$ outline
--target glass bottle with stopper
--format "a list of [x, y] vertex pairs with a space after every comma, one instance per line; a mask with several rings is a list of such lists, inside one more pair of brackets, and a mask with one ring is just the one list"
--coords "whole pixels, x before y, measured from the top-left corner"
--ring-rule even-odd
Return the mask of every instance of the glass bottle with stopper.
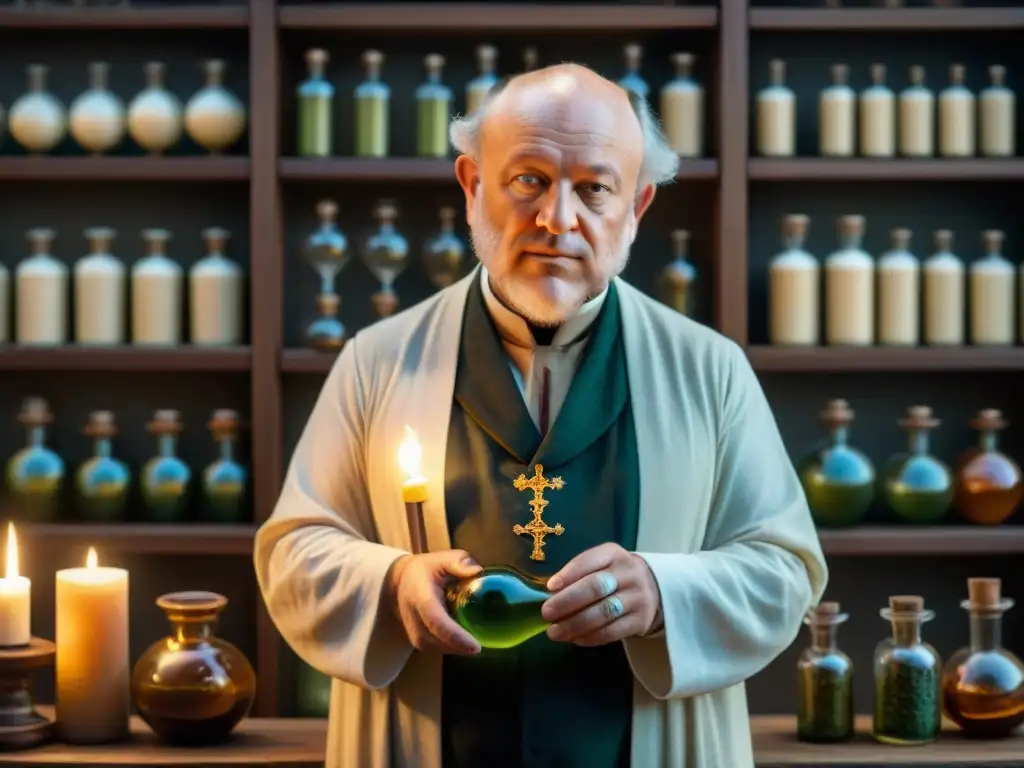
[[860, 154], [865, 157], [894, 157], [896, 149], [896, 104], [895, 95], [886, 83], [886, 68], [884, 64], [877, 63], [870, 66], [871, 85], [861, 92], [859, 99]]
[[944, 714], [959, 726], [967, 736], [988, 739], [1009, 737], [1024, 721], [1024, 663], [1002, 644], [1002, 615], [1014, 606], [1014, 600], [1002, 596], [1000, 578], [968, 578], [969, 599], [962, 602], [961, 607], [970, 613], [970, 643], [950, 656], [944, 668], [942, 682], [942, 704]]
[[445, 60], [441, 54], [428, 54], [424, 61], [428, 79], [416, 89], [418, 152], [419, 157], [445, 157], [449, 154], [448, 125], [451, 112], [452, 90], [442, 82], [442, 77]]
[[146, 429], [158, 439], [158, 455], [147, 462], [143, 468], [141, 478], [142, 493], [149, 519], [156, 522], [178, 522], [185, 519], [188, 509], [191, 473], [187, 464], [176, 456], [177, 437], [182, 428], [178, 410], [157, 410]]
[[227, 523], [239, 523], [244, 521], [247, 474], [245, 468], [234, 458], [239, 426], [239, 416], [235, 410], [220, 409], [215, 411], [208, 426], [219, 448], [219, 458], [208, 466], [203, 473], [204, 511], [203, 516], [208, 522]]
[[464, 243], [454, 232], [456, 209], [450, 206], [444, 206], [439, 211], [440, 231], [425, 242], [423, 254], [423, 262], [426, 273], [432, 284], [439, 288], [445, 288], [463, 276], [466, 248]]
[[688, 259], [688, 252], [690, 233], [682, 229], [675, 229], [671, 235], [673, 243], [674, 257], [663, 269], [659, 277], [659, 294], [661, 301], [682, 314], [693, 317], [696, 310], [696, 285], [697, 275], [696, 268]]
[[896, 228], [891, 233], [891, 249], [880, 257], [877, 264], [878, 314], [878, 341], [880, 345], [899, 346], [916, 346], [920, 339], [920, 262], [909, 250], [912, 234], [908, 228]]
[[477, 47], [476, 54], [478, 65], [478, 75], [468, 82], [466, 89], [466, 113], [471, 114], [481, 105], [488, 94], [497, 82], [496, 67], [498, 53], [496, 46], [484, 44]]
[[18, 97], [10, 106], [7, 119], [8, 129], [13, 139], [30, 153], [39, 155], [47, 153], [57, 147], [66, 135], [68, 122], [66, 106], [47, 89], [48, 67], [40, 64], [32, 64], [27, 67], [28, 92]]
[[850, 740], [854, 734], [853, 667], [851, 659], [837, 645], [838, 628], [850, 617], [841, 611], [839, 602], [822, 602], [807, 613], [803, 622], [809, 629], [811, 644], [802, 653], [797, 662], [797, 737], [800, 741], [814, 743], [836, 743]]
[[192, 266], [189, 272], [191, 321], [190, 326], [192, 344], [203, 346], [224, 346], [242, 343], [244, 320], [244, 280], [242, 267], [226, 255], [226, 245], [231, 232], [221, 227], [207, 227], [201, 232], [206, 248], [206, 255]]
[[998, 448], [998, 432], [1006, 428], [1006, 423], [1001, 412], [995, 409], [985, 409], [978, 412], [971, 422], [971, 427], [979, 433], [979, 440], [977, 446], [967, 451], [957, 460], [955, 469], [956, 483], [954, 506], [961, 517], [973, 523], [985, 525], [998, 525], [1010, 518], [1016, 510], [1024, 493], [1024, 479], [1019, 465]]
[[989, 69], [990, 84], [982, 90], [978, 97], [979, 127], [979, 154], [988, 157], [1013, 157], [1016, 153], [1016, 100], [1014, 92], [1005, 85], [1006, 68], [1001, 65], [991, 65]]
[[126, 330], [126, 269], [122, 261], [111, 253], [112, 243], [116, 233], [110, 227], [90, 227], [84, 233], [90, 245], [90, 253], [77, 261], [74, 266], [74, 293], [75, 303], [74, 334], [77, 343], [83, 345], [118, 345], [124, 343]]
[[875, 468], [867, 455], [848, 444], [848, 432], [855, 414], [844, 399], [830, 400], [819, 416], [828, 431], [828, 440], [824, 447], [814, 452], [802, 462], [799, 473], [815, 523], [823, 527], [839, 527], [855, 525], [861, 521], [874, 500], [876, 476]]
[[796, 150], [796, 97], [794, 91], [785, 84], [786, 66], [784, 60], [776, 59], [770, 62], [770, 75], [769, 84], [758, 92], [756, 100], [757, 132], [757, 151], [759, 155], [767, 157], [792, 157]]
[[965, 86], [966, 70], [963, 64], [952, 64], [949, 70], [950, 84], [940, 92], [938, 99], [938, 121], [939, 155], [946, 157], [974, 157], [976, 146], [976, 111], [974, 94]]
[[964, 262], [952, 251], [953, 232], [945, 228], [934, 233], [935, 253], [926, 260], [922, 268], [924, 288], [923, 294], [923, 335], [926, 343], [935, 346], [958, 346], [964, 344], [966, 295]]
[[970, 265], [969, 273], [970, 301], [970, 339], [972, 344], [1007, 346], [1014, 343], [1016, 335], [1016, 271], [1014, 266], [1002, 253], [1004, 233], [998, 230], [987, 230], [981, 233], [985, 254]]
[[871, 346], [875, 340], [875, 261], [861, 246], [865, 228], [865, 217], [858, 215], [847, 215], [839, 218], [838, 225], [839, 248], [825, 259], [826, 337], [828, 344], [846, 346]]
[[367, 239], [362, 254], [364, 263], [370, 271], [381, 283], [380, 290], [372, 295], [372, 303], [379, 317], [386, 317], [392, 315], [399, 305], [399, 300], [394, 290], [394, 282], [404, 271], [408, 263], [408, 244], [404, 237], [396, 230], [395, 223], [398, 213], [397, 208], [392, 201], [387, 200], [378, 202], [374, 212], [379, 224], [378, 230]]
[[106, 522], [123, 519], [132, 475], [127, 465], [112, 455], [112, 438], [118, 433], [113, 413], [106, 411], [94, 411], [82, 433], [94, 439], [94, 456], [82, 464], [77, 474], [77, 490], [79, 511], [85, 519]]
[[932, 430], [940, 425], [941, 421], [934, 416], [929, 406], [911, 406], [899, 424], [907, 431], [909, 442], [908, 452], [894, 455], [887, 464], [884, 485], [886, 499], [891, 509], [901, 521], [916, 523], [935, 523], [945, 516], [951, 504], [954, 493], [954, 483], [952, 474], [946, 465], [930, 453], [929, 437]]
[[89, 88], [75, 99], [70, 105], [68, 112], [69, 131], [73, 139], [85, 150], [95, 155], [100, 155], [118, 145], [124, 137], [126, 130], [126, 118], [124, 102], [108, 86], [109, 64], [105, 62], [93, 62], [88, 65], [89, 79]]
[[769, 267], [769, 289], [770, 339], [772, 345], [812, 346], [817, 345], [820, 339], [820, 266], [818, 260], [804, 248], [810, 218], [803, 214], [791, 214], [783, 218], [782, 227], [784, 249], [773, 258]]
[[619, 85], [640, 97], [646, 99], [649, 91], [649, 86], [639, 72], [642, 64], [643, 48], [638, 44], [632, 43], [626, 45], [623, 50], [625, 72], [619, 81]]
[[856, 122], [856, 95], [848, 83], [849, 66], [838, 62], [831, 67], [832, 82], [819, 94], [819, 147], [821, 155], [827, 157], [848, 157], [853, 155], [855, 150]]
[[338, 228], [336, 222], [338, 207], [333, 200], [323, 200], [317, 206], [317, 214], [320, 219], [320, 226], [306, 239], [303, 249], [306, 260], [312, 265], [319, 275], [321, 284], [316, 300], [318, 316], [306, 330], [307, 343], [314, 348], [335, 351], [342, 347], [346, 338], [346, 330], [337, 316], [340, 300], [335, 288], [336, 276], [346, 268], [350, 260], [347, 238]]
[[65, 344], [67, 340], [69, 277], [69, 270], [65, 263], [52, 255], [51, 248], [56, 233], [50, 228], [33, 228], [26, 233], [30, 244], [31, 254], [17, 265], [15, 272], [16, 290], [16, 306], [15, 329], [16, 339], [19, 344], [49, 346]]
[[66, 466], [59, 455], [46, 446], [46, 427], [54, 419], [46, 400], [40, 397], [29, 397], [24, 402], [17, 419], [27, 430], [27, 445], [11, 457], [6, 468], [7, 487], [20, 517], [28, 522], [44, 522], [55, 518], [60, 500]]
[[910, 67], [909, 74], [910, 84], [899, 94], [899, 113], [898, 122], [900, 154], [905, 157], [930, 157], [934, 155], [935, 115], [934, 93], [925, 85], [925, 70], [923, 66], [915, 65]]
[[180, 344], [182, 339], [183, 313], [183, 292], [184, 272], [179, 264], [167, 256], [166, 249], [172, 233], [165, 229], [155, 228], [143, 230], [142, 235], [147, 244], [147, 254], [133, 265], [131, 272], [131, 331], [133, 344], [168, 346]]
[[666, 137], [671, 147], [680, 157], [687, 158], [701, 157], [703, 152], [704, 108], [704, 89], [693, 77], [695, 57], [692, 53], [682, 52], [672, 54], [671, 61], [675, 73], [674, 78], [664, 85], [660, 93], [661, 108], [660, 115]]
[[328, 157], [332, 154], [333, 144], [333, 128], [332, 111], [335, 89], [325, 76], [325, 68], [330, 56], [326, 50], [314, 47], [306, 52], [308, 76], [297, 88], [298, 103], [298, 155], [306, 157]]
[[381, 70], [384, 60], [383, 54], [375, 50], [368, 50], [363, 54], [362, 61], [366, 73], [364, 81], [358, 85], [355, 91], [355, 155], [362, 157], [387, 157], [389, 149], [389, 121], [390, 87], [381, 80]]

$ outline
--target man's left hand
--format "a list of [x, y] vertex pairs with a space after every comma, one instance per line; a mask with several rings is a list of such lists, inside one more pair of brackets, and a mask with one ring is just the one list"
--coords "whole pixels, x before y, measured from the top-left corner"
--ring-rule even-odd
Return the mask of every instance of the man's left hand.
[[556, 594], [545, 602], [542, 608], [542, 616], [552, 623], [547, 633], [552, 640], [590, 647], [602, 645], [645, 634], [652, 628], [660, 602], [660, 593], [653, 575], [645, 560], [616, 544], [606, 543], [582, 552], [548, 580], [548, 588]]

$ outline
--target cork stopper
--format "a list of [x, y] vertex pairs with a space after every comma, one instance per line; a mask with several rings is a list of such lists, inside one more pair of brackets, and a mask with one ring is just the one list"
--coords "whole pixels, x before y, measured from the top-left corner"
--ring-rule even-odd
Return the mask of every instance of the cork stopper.
[[982, 241], [984, 249], [988, 254], [1000, 254], [1005, 238], [1004, 232], [999, 230], [986, 230], [982, 232]]
[[158, 228], [150, 228], [142, 231], [141, 236], [144, 241], [149, 245], [149, 254], [163, 254], [165, 247], [171, 236], [169, 230]]
[[305, 55], [307, 63], [311, 69], [321, 70], [329, 60], [329, 54], [325, 49], [319, 48], [312, 48], [307, 51]]
[[159, 88], [163, 87], [165, 66], [162, 62], [152, 61], [144, 64], [143, 70], [146, 83], [149, 88]]
[[838, 615], [841, 611], [840, 603], [835, 601], [820, 602], [813, 610], [818, 616], [833, 616]]
[[925, 68], [920, 65], [914, 65], [909, 68], [909, 80], [913, 86], [923, 86], [925, 81]]
[[479, 71], [484, 74], [492, 74], [496, 67], [498, 52], [495, 46], [488, 44], [482, 44], [477, 47], [476, 54]]
[[48, 253], [51, 244], [55, 237], [56, 232], [52, 229], [43, 227], [38, 227], [26, 231], [26, 237], [30, 244], [30, 249], [33, 254], [44, 254]]
[[769, 62], [770, 82], [773, 86], [780, 86], [785, 83], [786, 65], [784, 61], [780, 59], [774, 59]]
[[855, 240], [863, 237], [865, 226], [865, 218], [860, 215], [844, 215], [838, 219], [838, 227], [840, 240]]
[[316, 207], [316, 214], [320, 219], [322, 224], [326, 224], [333, 223], [338, 213], [338, 205], [332, 200], [321, 200]]
[[854, 412], [849, 406], [848, 402], [843, 399], [834, 399], [827, 402], [824, 410], [820, 412], [820, 417], [823, 423], [831, 427], [845, 426], [851, 423], [854, 419]]
[[687, 256], [690, 235], [689, 231], [682, 229], [676, 229], [671, 232], [671, 236], [673, 244], [673, 252], [676, 259], [685, 259]]
[[393, 223], [398, 214], [396, 204], [391, 200], [380, 200], [374, 208], [374, 214], [381, 225], [386, 224]]
[[965, 81], [965, 65], [957, 63], [951, 65], [949, 71], [950, 83], [954, 86], [963, 86]]
[[536, 48], [530, 46], [525, 48], [523, 54], [524, 72], [529, 72], [534, 70], [538, 67], [539, 57]]
[[89, 243], [91, 248], [94, 253], [108, 253], [116, 236], [116, 232], [113, 228], [104, 226], [85, 228], [83, 235]]
[[875, 63], [870, 66], [870, 78], [874, 86], [885, 86], [887, 70], [885, 65], [880, 63]]
[[179, 411], [171, 409], [162, 409], [154, 411], [153, 419], [147, 424], [147, 431], [155, 435], [178, 434], [182, 429]]
[[1006, 68], [1001, 65], [991, 65], [988, 70], [989, 75], [992, 86], [1001, 87], [1004, 85], [1005, 80]]
[[317, 310], [321, 317], [335, 317], [340, 306], [340, 295], [333, 294], [317, 294], [316, 301]]
[[782, 233], [785, 241], [795, 241], [802, 242], [806, 237], [809, 226], [809, 216], [802, 214], [791, 214], [784, 217], [782, 221]]
[[424, 65], [428, 75], [435, 76], [439, 76], [440, 75], [445, 63], [445, 58], [443, 55], [436, 53], [429, 53], [424, 58]]
[[88, 421], [83, 430], [83, 434], [90, 437], [110, 438], [117, 434], [116, 420], [112, 411], [102, 410], [89, 413]]
[[240, 421], [238, 412], [230, 409], [217, 409], [213, 413], [209, 422], [208, 427], [215, 437], [221, 437], [232, 436], [237, 433]]
[[897, 613], [921, 613], [924, 609], [924, 598], [920, 596], [907, 595], [889, 596], [889, 607], [892, 612]]
[[933, 416], [932, 408], [925, 406], [917, 405], [908, 408], [906, 417], [900, 421], [900, 426], [909, 429], [931, 429], [940, 425], [941, 421]]
[[937, 252], [948, 252], [952, 250], [953, 244], [953, 231], [946, 229], [941, 229], [934, 232], [934, 237], [935, 247]]
[[217, 226], [212, 226], [202, 230], [201, 235], [209, 252], [219, 252], [223, 251], [230, 236], [230, 232], [225, 228]]
[[1006, 429], [1007, 423], [1004, 419], [1001, 411], [997, 409], [983, 409], [978, 411], [970, 423], [970, 427], [978, 431], [991, 432]]
[[643, 50], [641, 45], [635, 43], [631, 43], [624, 46], [623, 52], [626, 70], [635, 71], [639, 69], [641, 65]]
[[362, 63], [367, 71], [368, 77], [373, 78], [379, 75], [379, 72], [383, 64], [385, 57], [380, 51], [370, 49], [364, 52], [362, 56]]
[[1001, 578], [988, 578], [974, 577], [968, 579], [968, 595], [972, 607], [982, 609], [996, 609], [1000, 607], [1002, 601], [1001, 588]]
[[676, 78], [687, 78], [691, 77], [696, 58], [694, 54], [686, 52], [679, 52], [671, 55], [670, 60], [676, 74]]
[[891, 246], [893, 250], [903, 251], [908, 250], [912, 236], [911, 230], [907, 228], [897, 228], [892, 230], [890, 235], [891, 241]]
[[847, 83], [849, 71], [848, 65], [842, 63], [832, 64], [830, 69], [833, 85], [841, 86]]
[[41, 397], [36, 396], [32, 396], [27, 398], [23, 401], [22, 408], [17, 418], [19, 422], [26, 426], [42, 426], [53, 422], [53, 415], [49, 408], [47, 400]]

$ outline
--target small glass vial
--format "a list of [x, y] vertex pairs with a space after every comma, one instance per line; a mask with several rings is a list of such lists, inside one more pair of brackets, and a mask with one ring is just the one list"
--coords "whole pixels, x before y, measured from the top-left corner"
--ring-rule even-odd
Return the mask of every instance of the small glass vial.
[[693, 77], [694, 55], [690, 53], [675, 53], [670, 57], [676, 75], [661, 90], [661, 102], [660, 117], [665, 134], [670, 146], [681, 157], [694, 159], [703, 155], [704, 100], [704, 89]]
[[910, 85], [901, 91], [899, 98], [899, 150], [901, 155], [907, 157], [930, 157], [934, 155], [935, 127], [935, 100], [932, 91], [925, 86], [925, 70], [921, 65], [910, 66]]
[[795, 346], [816, 346], [820, 340], [820, 268], [818, 260], [803, 248], [809, 225], [809, 217], [802, 214], [791, 214], [783, 218], [782, 229], [784, 249], [772, 259], [769, 268], [770, 343], [774, 345]]
[[146, 516], [153, 522], [180, 522], [186, 519], [190, 494], [191, 472], [187, 464], [176, 456], [177, 438], [182, 428], [179, 413], [175, 410], [157, 410], [146, 429], [158, 439], [158, 454], [144, 465], [140, 478]]
[[208, 466], [203, 473], [203, 486], [204, 498], [203, 517], [205, 522], [226, 523], [243, 523], [246, 515], [246, 496], [247, 474], [245, 468], [234, 458], [239, 426], [239, 418], [236, 411], [225, 409], [214, 411], [209, 428], [219, 448], [219, 458]]
[[623, 52], [625, 67], [625, 72], [618, 82], [620, 86], [635, 93], [639, 97], [646, 99], [649, 92], [649, 86], [640, 74], [642, 64], [643, 48], [638, 44], [629, 44], [624, 47]]
[[496, 84], [498, 80], [496, 71], [498, 52], [496, 47], [492, 45], [480, 45], [476, 50], [478, 69], [478, 75], [469, 81], [466, 87], [466, 113], [471, 114], [476, 111]]
[[856, 95], [848, 83], [848, 66], [844, 64], [834, 64], [831, 69], [832, 83], [822, 90], [819, 98], [820, 154], [826, 157], [849, 157], [855, 153]]
[[79, 511], [83, 518], [90, 521], [107, 522], [123, 519], [130, 488], [131, 474], [127, 465], [112, 455], [112, 439], [118, 432], [113, 414], [108, 411], [96, 411], [91, 413], [83, 433], [94, 440], [94, 455], [78, 469], [76, 486]]
[[206, 247], [206, 255], [194, 264], [189, 273], [190, 291], [190, 334], [192, 343], [201, 346], [228, 346], [240, 344], [243, 336], [244, 284], [241, 266], [225, 255], [226, 245], [231, 233], [222, 227], [210, 227], [203, 230], [202, 234]]
[[47, 228], [34, 228], [25, 233], [32, 249], [30, 255], [19, 263], [16, 269], [16, 339], [19, 344], [45, 346], [54, 346], [66, 344], [68, 336], [69, 271], [66, 265], [51, 254], [51, 246], [55, 236], [54, 230]]
[[828, 256], [825, 262], [826, 300], [826, 342], [831, 345], [858, 346], [871, 346], [875, 340], [875, 262], [860, 246], [864, 231], [864, 217], [857, 215], [848, 215], [840, 218], [838, 223], [839, 249]]
[[975, 123], [976, 117], [974, 96], [965, 85], [965, 67], [960, 64], [955, 64], [950, 67], [950, 84], [940, 93], [938, 101], [939, 123], [939, 154], [945, 157], [972, 157], [975, 153]]
[[108, 227], [95, 227], [85, 230], [85, 237], [90, 242], [91, 252], [76, 263], [74, 269], [75, 297], [75, 331], [76, 343], [84, 345], [119, 345], [124, 343], [126, 331], [127, 276], [124, 264], [110, 252], [116, 232]]
[[892, 91], [886, 84], [886, 68], [884, 64], [871, 64], [870, 73], [871, 85], [860, 93], [860, 151], [862, 156], [876, 158], [891, 157], [895, 156], [896, 134], [896, 110], [895, 97]]
[[1016, 318], [1015, 313], [1016, 269], [1002, 254], [1004, 233], [997, 230], [987, 230], [981, 234], [985, 255], [970, 265], [970, 329], [971, 343], [977, 345], [1011, 345], [1015, 342]]
[[451, 111], [452, 91], [441, 81], [445, 59], [441, 54], [430, 54], [424, 57], [428, 80], [416, 89], [418, 153], [419, 157], [444, 157], [448, 155], [449, 142], [448, 137], [448, 124]]
[[934, 524], [943, 519], [950, 508], [955, 491], [955, 481], [950, 469], [943, 462], [933, 455], [930, 449], [930, 435], [941, 423], [928, 406], [911, 406], [899, 424], [906, 432], [908, 440], [908, 451], [895, 454], [887, 461], [884, 483], [884, 490], [887, 503], [897, 519], [903, 522], [914, 524]]
[[1015, 93], [1005, 85], [1005, 67], [998, 65], [989, 66], [990, 85], [983, 89], [979, 95], [979, 112], [980, 154], [989, 157], [1013, 157], [1016, 153]]
[[53, 415], [46, 400], [40, 397], [30, 397], [25, 399], [17, 420], [27, 429], [27, 444], [9, 459], [6, 469], [7, 490], [14, 502], [18, 517], [28, 522], [46, 522], [55, 518], [60, 504], [65, 473], [65, 465], [60, 456], [46, 445], [46, 428], [53, 420]]
[[336, 88], [325, 78], [325, 68], [329, 58], [328, 51], [318, 48], [306, 51], [308, 76], [297, 88], [298, 109], [298, 155], [304, 157], [330, 157], [333, 149], [333, 102]]
[[785, 85], [785, 62], [776, 58], [770, 64], [770, 82], [768, 86], [760, 90], [757, 96], [757, 149], [759, 154], [766, 157], [793, 157], [796, 149], [796, 100], [794, 92]]
[[462, 240], [455, 234], [456, 208], [444, 205], [439, 211], [440, 231], [425, 242], [423, 252], [424, 269], [431, 283], [437, 288], [442, 289], [451, 285], [464, 275], [466, 247]]
[[953, 238], [952, 230], [937, 230], [934, 235], [936, 252], [925, 261], [923, 266], [924, 284], [923, 298], [924, 310], [923, 331], [925, 343], [932, 346], [959, 346], [964, 343], [966, 294], [965, 285], [965, 269], [963, 261], [952, 252]]
[[880, 345], [897, 346], [916, 346], [920, 340], [920, 262], [909, 250], [911, 230], [903, 228], [891, 231], [891, 250], [879, 258], [877, 267], [878, 273], [878, 341]]
[[922, 625], [934, 618], [934, 612], [925, 608], [923, 598], [919, 596], [890, 596], [888, 607], [881, 609], [880, 616], [891, 624], [892, 636], [879, 643], [874, 654], [875, 704], [873, 722], [873, 737], [885, 744], [910, 746], [936, 741], [941, 730], [941, 661], [936, 650], [922, 640]]
[[690, 232], [678, 228], [672, 232], [673, 258], [662, 270], [658, 280], [658, 291], [661, 302], [682, 314], [693, 317], [696, 311], [695, 301], [697, 274], [695, 267], [688, 259]]
[[814, 743], [835, 743], [849, 741], [854, 736], [853, 662], [837, 645], [838, 628], [850, 617], [845, 613], [841, 613], [839, 602], [823, 602], [808, 612], [803, 622], [809, 629], [811, 644], [801, 654], [797, 663], [797, 737], [800, 741]]
[[362, 61], [366, 73], [365, 80], [356, 87], [355, 94], [355, 155], [362, 157], [387, 157], [389, 148], [389, 115], [390, 87], [381, 80], [381, 71], [384, 60], [383, 54], [375, 50], [368, 50], [363, 54]]
[[180, 344], [182, 338], [183, 270], [177, 263], [166, 256], [165, 249], [171, 233], [164, 229], [147, 229], [141, 233], [148, 246], [148, 254], [133, 266], [131, 275], [132, 327], [132, 342], [137, 345], [150, 345], [171, 346]]

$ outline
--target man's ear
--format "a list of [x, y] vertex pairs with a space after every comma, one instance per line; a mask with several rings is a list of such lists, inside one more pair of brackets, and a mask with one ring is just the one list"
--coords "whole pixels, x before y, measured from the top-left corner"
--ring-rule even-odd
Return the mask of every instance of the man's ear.
[[464, 192], [466, 203], [466, 211], [467, 219], [470, 218], [481, 181], [479, 167], [476, 161], [467, 155], [460, 155], [455, 159], [454, 169], [457, 180]]
[[656, 190], [655, 185], [647, 184], [636, 197], [634, 203], [634, 215], [638, 224], [654, 199]]

